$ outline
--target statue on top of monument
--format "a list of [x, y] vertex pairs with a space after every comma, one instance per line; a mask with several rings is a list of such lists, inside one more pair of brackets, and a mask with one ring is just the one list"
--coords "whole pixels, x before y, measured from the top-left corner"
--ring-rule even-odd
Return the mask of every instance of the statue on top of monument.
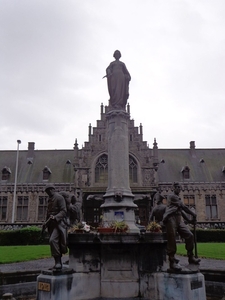
[[121, 54], [119, 50], [115, 50], [114, 55], [115, 61], [111, 62], [109, 66], [108, 66], [106, 70], [106, 74], [107, 75], [102, 78], [107, 77], [109, 96], [110, 94], [110, 107], [114, 108], [115, 109], [121, 109], [125, 110], [126, 104], [127, 104], [127, 100], [129, 97], [129, 83], [131, 79], [131, 77], [127, 69], [125, 64], [119, 60], [121, 58]]

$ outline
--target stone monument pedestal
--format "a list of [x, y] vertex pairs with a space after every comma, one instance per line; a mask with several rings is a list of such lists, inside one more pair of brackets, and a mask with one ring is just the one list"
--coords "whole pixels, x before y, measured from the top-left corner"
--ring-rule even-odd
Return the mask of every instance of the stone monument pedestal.
[[161, 273], [145, 274], [141, 281], [141, 292], [144, 297], [145, 298], [157, 300], [172, 300], [176, 299], [183, 300], [206, 300], [205, 283], [204, 277], [202, 273], [180, 274], [171, 273], [163, 272], [159, 272]]
[[168, 273], [166, 267], [166, 244], [167, 242], [165, 233], [146, 233], [142, 234], [132, 233], [111, 233], [107, 234], [95, 233], [70, 233], [68, 237], [69, 257], [69, 265], [60, 272], [54, 272], [51, 270], [42, 271], [37, 280], [37, 300], [69, 300], [74, 299], [79, 300], [102, 299], [106, 300], [116, 298], [133, 300], [137, 299], [168, 300], [177, 299], [182, 300], [206, 300], [205, 289], [204, 276], [197, 271], [182, 272], [182, 274], [172, 273]]
[[50, 299], [59, 300], [69, 300], [68, 296], [70, 291], [72, 287], [73, 277], [73, 270], [68, 268], [69, 267], [62, 267], [64, 268], [60, 271], [48, 270], [43, 270], [41, 274], [37, 277], [37, 300], [46, 300]]
[[108, 147], [108, 187], [104, 196], [104, 202], [101, 206], [103, 213], [104, 222], [109, 224], [114, 221], [125, 221], [129, 228], [131, 233], [139, 233], [139, 229], [135, 226], [135, 216], [134, 211], [137, 206], [133, 201], [135, 196], [131, 193], [129, 178], [129, 151], [128, 130], [129, 114], [123, 110], [111, 110], [106, 114], [107, 125]]
[[141, 278], [145, 278], [143, 274], [156, 272], [161, 269], [166, 258], [165, 251], [166, 242], [164, 234], [153, 234], [119, 233], [101, 234], [97, 233], [93, 234], [85, 233], [72, 233], [68, 235], [69, 261], [68, 271], [54, 272], [52, 270], [42, 271], [37, 280], [37, 300], [69, 300], [73, 299], [80, 300], [102, 298], [106, 299], [119, 298], [130, 299], [140, 297]]

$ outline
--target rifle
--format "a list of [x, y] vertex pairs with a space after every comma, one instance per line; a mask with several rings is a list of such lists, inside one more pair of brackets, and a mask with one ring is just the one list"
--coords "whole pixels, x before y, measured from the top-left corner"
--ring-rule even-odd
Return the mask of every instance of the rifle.
[[43, 237], [44, 235], [45, 230], [47, 227], [47, 226], [52, 219], [53, 221], [53, 217], [51, 215], [44, 223], [42, 226], [41, 236]]
[[195, 258], [198, 258], [197, 249], [197, 243], [196, 228], [196, 218], [193, 218], [194, 224], [193, 223], [194, 227], [194, 242], [195, 254]]

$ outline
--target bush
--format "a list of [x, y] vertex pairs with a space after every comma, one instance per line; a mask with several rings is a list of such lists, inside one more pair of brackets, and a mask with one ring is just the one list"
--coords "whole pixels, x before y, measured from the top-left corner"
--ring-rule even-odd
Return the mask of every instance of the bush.
[[41, 234], [41, 229], [35, 226], [32, 226], [24, 228], [17, 230], [1, 230], [0, 233], [0, 246], [21, 245], [32, 245], [47, 244], [46, 233], [43, 237]]

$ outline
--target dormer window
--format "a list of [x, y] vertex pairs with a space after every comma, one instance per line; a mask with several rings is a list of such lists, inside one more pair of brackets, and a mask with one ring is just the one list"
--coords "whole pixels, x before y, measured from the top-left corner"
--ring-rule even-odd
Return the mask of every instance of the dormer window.
[[183, 167], [181, 171], [183, 175], [183, 179], [189, 179], [190, 177], [190, 168], [188, 166], [184, 166], [186, 167]]
[[27, 159], [27, 164], [31, 165], [32, 163], [33, 165], [33, 159]]
[[8, 180], [10, 177], [11, 171], [9, 167], [4, 167], [2, 170], [2, 180]]
[[52, 172], [51, 171], [46, 165], [45, 168], [41, 171], [43, 171], [43, 180], [49, 180], [49, 178]]

